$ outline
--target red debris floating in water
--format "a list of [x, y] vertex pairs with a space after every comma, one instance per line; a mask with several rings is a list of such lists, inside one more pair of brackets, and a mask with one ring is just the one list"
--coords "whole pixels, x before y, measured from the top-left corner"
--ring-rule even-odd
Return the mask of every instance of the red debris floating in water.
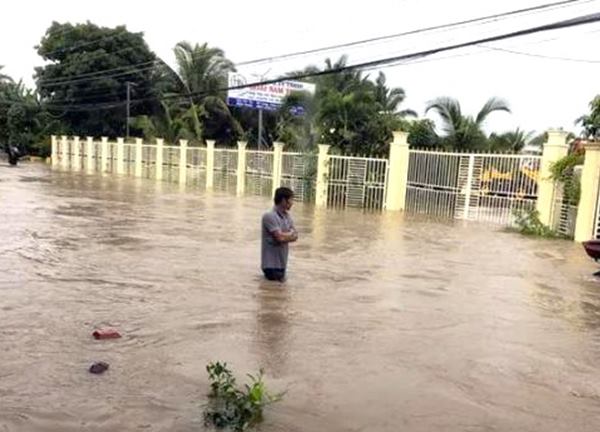
[[119, 332], [116, 329], [112, 328], [102, 328], [104, 329], [99, 329], [95, 330], [92, 334], [94, 338], [99, 340], [102, 339], [111, 339], [120, 338], [121, 336]]

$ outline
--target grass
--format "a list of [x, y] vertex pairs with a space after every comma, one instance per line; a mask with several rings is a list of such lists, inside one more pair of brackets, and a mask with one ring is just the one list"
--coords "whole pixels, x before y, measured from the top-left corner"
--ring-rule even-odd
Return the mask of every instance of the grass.
[[283, 393], [274, 396], [270, 395], [263, 380], [263, 371], [261, 370], [256, 376], [248, 374], [250, 382], [241, 388], [237, 386], [236, 380], [226, 363], [216, 362], [210, 363], [205, 367], [209, 375], [210, 385], [209, 401], [204, 410], [204, 420], [207, 425], [211, 425], [219, 429], [229, 429], [237, 432], [244, 431], [262, 421], [263, 417], [263, 411], [265, 407], [282, 399]]

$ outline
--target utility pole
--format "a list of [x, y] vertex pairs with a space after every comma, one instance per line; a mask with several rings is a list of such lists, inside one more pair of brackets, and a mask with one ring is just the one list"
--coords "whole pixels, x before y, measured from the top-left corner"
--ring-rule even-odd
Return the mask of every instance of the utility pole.
[[128, 81], [126, 83], [126, 138], [128, 139], [130, 135], [130, 111], [131, 91], [131, 85], [136, 86], [136, 84], [132, 82]]
[[[261, 150], [263, 141], [263, 109], [259, 106], [258, 113], [258, 140], [257, 144], [258, 150]], [[264, 80], [265, 76], [270, 72], [271, 68], [270, 67], [267, 71], [260, 75], [256, 74], [251, 74], [254, 76], [258, 78], [258, 82]]]
[[263, 127], [263, 112], [262, 108], [259, 108], [258, 113], [258, 150], [261, 150], [262, 145]]

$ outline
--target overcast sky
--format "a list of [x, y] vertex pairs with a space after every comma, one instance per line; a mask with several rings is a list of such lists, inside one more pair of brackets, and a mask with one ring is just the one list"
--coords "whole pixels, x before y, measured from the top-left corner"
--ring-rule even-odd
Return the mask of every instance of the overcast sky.
[[[174, 63], [173, 46], [182, 39], [222, 47], [230, 59], [237, 62], [417, 29], [536, 5], [557, 0], [376, 0], [348, 2], [268, 0], [264, 1], [224, 0], [212, 2], [172, 0], [167, 2], [53, 0], [45, 1], [19, 0], [3, 6], [3, 24], [0, 28], [0, 63], [5, 65], [4, 73], [32, 84], [33, 67], [43, 63], [33, 49], [52, 21], [77, 23], [89, 20], [104, 27], [125, 24], [130, 31], [142, 31], [151, 49], [170, 64]], [[403, 108], [411, 108], [423, 115], [427, 101], [438, 96], [451, 96], [459, 99], [465, 112], [475, 114], [489, 96], [505, 97], [513, 110], [512, 114], [499, 113], [489, 118], [487, 130], [503, 131], [519, 126], [523, 129], [541, 131], [552, 126], [578, 131], [573, 121], [588, 110], [588, 103], [600, 90], [600, 24], [592, 24], [571, 29], [550, 32], [499, 42], [491, 45], [444, 53], [419, 61], [383, 69], [390, 85], [403, 87], [408, 95]], [[577, 5], [478, 25], [399, 38], [358, 48], [315, 54], [291, 60], [240, 68], [242, 73], [258, 73], [270, 77], [311, 64], [321, 65], [327, 56], [335, 58], [346, 52], [351, 63], [391, 56], [507, 32], [600, 11], [600, 0], [580, 0]], [[490, 48], [507, 49], [530, 55], [508, 53]], [[535, 56], [558, 57], [584, 61], [549, 59]], [[367, 72], [375, 76], [378, 70]]]

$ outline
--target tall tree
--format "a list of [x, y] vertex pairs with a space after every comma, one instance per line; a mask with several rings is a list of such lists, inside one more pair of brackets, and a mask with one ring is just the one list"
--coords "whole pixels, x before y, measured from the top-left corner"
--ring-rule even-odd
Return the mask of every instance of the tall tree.
[[126, 108], [125, 104], [128, 81], [131, 83], [131, 100], [142, 99], [148, 102], [131, 103], [131, 116], [150, 112], [157, 107], [157, 102], [152, 100], [155, 95], [153, 75], [157, 66], [156, 57], [144, 41], [143, 34], [130, 32], [123, 26], [112, 28], [100, 27], [89, 22], [75, 25], [54, 22], [48, 29], [37, 48], [38, 54], [48, 63], [41, 67], [36, 68], [35, 78], [42, 101], [54, 113], [61, 116], [71, 133], [81, 135], [111, 136], [124, 135], [125, 131]]
[[227, 87], [228, 73], [235, 70], [233, 63], [225, 57], [225, 53], [221, 49], [209, 46], [205, 43], [201, 45], [197, 44], [193, 45], [188, 42], [179, 42], [174, 49], [179, 77], [184, 93], [188, 98], [190, 106], [197, 105], [196, 111], [199, 116], [195, 121], [202, 124], [205, 138], [215, 139], [220, 142], [225, 143], [232, 142], [240, 136], [242, 132], [240, 125], [233, 116], [225, 101], [226, 95], [223, 89]]
[[475, 117], [467, 116], [462, 113], [460, 103], [455, 99], [447, 97], [440, 97], [427, 104], [426, 112], [435, 111], [441, 119], [445, 136], [442, 141], [446, 147], [464, 150], [482, 149], [487, 147], [487, 138], [482, 128], [483, 124], [490, 114], [500, 111], [510, 112], [509, 106], [504, 100], [490, 97]]

